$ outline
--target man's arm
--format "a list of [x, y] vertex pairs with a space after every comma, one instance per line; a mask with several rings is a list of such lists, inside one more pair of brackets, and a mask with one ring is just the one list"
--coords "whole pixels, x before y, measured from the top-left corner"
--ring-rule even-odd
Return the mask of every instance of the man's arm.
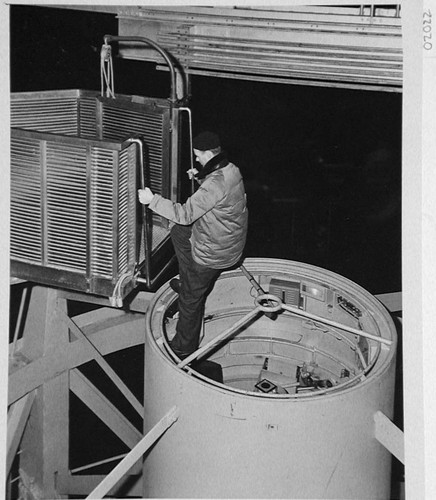
[[178, 224], [185, 225], [190, 225], [209, 211], [222, 199], [224, 195], [221, 188], [218, 183], [213, 181], [208, 183], [203, 183], [200, 187], [184, 204], [176, 203], [157, 194], [153, 194], [149, 187], [142, 190], [138, 190], [139, 201], [144, 204], [148, 204], [150, 209], [162, 216]]

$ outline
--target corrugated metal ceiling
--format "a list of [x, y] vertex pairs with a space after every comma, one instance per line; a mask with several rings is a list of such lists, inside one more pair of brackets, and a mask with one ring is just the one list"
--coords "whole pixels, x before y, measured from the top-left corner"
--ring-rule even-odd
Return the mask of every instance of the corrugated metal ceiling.
[[[295, 84], [366, 88], [391, 91], [401, 91], [402, 81], [402, 44], [400, 10], [396, 5], [390, 7], [322, 7], [274, 8], [246, 7], [242, 8], [202, 7], [118, 7], [120, 34], [146, 36], [156, 41], [172, 53], [187, 73]], [[160, 61], [156, 54], [138, 47], [131, 46], [120, 51], [124, 57]]]
[[[402, 92], [403, 67], [401, 13], [399, 4], [377, 3], [374, 5], [289, 6], [121, 6], [89, 6], [85, 5], [62, 7], [115, 13], [119, 17], [119, 35], [147, 37], [162, 45], [177, 59], [186, 73], [219, 77], [293, 84], [368, 89], [396, 92]], [[144, 45], [123, 44], [120, 53], [123, 57], [163, 63], [156, 51], [147, 49]]]

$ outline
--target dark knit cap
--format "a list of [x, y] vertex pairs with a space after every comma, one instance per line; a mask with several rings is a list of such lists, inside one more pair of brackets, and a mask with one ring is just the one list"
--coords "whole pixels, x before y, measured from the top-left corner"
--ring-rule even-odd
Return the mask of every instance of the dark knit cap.
[[214, 149], [220, 147], [220, 140], [217, 134], [209, 131], [204, 131], [197, 135], [193, 140], [193, 148], [201, 151], [205, 151]]

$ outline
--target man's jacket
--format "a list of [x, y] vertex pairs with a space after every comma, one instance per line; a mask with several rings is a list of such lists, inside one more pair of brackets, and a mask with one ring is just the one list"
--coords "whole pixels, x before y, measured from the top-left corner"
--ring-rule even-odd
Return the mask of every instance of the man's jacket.
[[248, 214], [245, 191], [242, 177], [238, 168], [229, 162], [225, 167], [218, 169], [207, 175], [196, 192], [183, 204], [175, 203], [156, 194], [149, 205], [150, 209], [177, 224], [186, 225], [192, 225], [191, 245], [193, 258], [199, 264], [213, 268], [222, 269], [229, 267], [236, 263], [242, 255], [245, 244], [247, 232]]

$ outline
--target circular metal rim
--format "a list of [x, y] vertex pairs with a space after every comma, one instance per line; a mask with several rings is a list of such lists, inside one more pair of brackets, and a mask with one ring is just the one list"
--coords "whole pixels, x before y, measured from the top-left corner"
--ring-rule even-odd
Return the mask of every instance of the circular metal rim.
[[[381, 320], [385, 321], [388, 330], [391, 334], [389, 351], [385, 359], [377, 366], [377, 360], [368, 376], [362, 371], [354, 379], [357, 383], [340, 389], [336, 387], [322, 389], [312, 393], [293, 395], [262, 393], [241, 390], [227, 386], [204, 376], [188, 366], [181, 368], [177, 366], [179, 359], [170, 349], [165, 339], [163, 320], [165, 316], [161, 316], [159, 343], [152, 333], [153, 315], [157, 304], [164, 298], [171, 298], [169, 305], [173, 303], [176, 296], [167, 283], [158, 290], [146, 313], [146, 335], [150, 341], [150, 346], [154, 352], [158, 354], [160, 358], [169, 364], [183, 376], [188, 377], [208, 386], [212, 389], [247, 397], [262, 400], [298, 401], [305, 402], [319, 398], [334, 397], [340, 397], [350, 391], [357, 390], [364, 385], [375, 383], [389, 367], [396, 351], [397, 341], [396, 329], [391, 317], [380, 302], [364, 288], [348, 279], [333, 272], [312, 265], [299, 262], [281, 259], [253, 258], [247, 258], [244, 262], [245, 267], [252, 272], [260, 272], [265, 273], [269, 271], [275, 274], [290, 274], [289, 266], [301, 268], [292, 272], [302, 277], [314, 281], [313, 276], [305, 274], [310, 271], [318, 273], [317, 280], [324, 278], [327, 282], [333, 281], [338, 288], [352, 288], [350, 293], [362, 295], [373, 307], [372, 314], [375, 309], [379, 314]], [[242, 273], [237, 269], [222, 272], [219, 280], [223, 277], [230, 278], [234, 276], [240, 277]], [[164, 349], [160, 348], [158, 344], [164, 345]], [[262, 272], [257, 268], [262, 266]]]

